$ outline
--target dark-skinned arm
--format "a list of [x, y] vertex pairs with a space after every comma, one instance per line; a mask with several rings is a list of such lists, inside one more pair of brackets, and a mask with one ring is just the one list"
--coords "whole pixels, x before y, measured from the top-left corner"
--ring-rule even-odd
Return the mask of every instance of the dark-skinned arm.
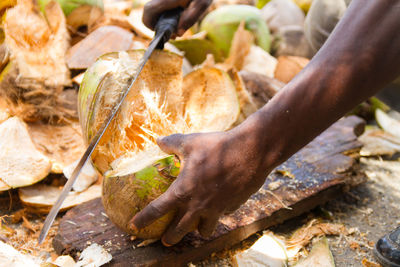
[[291, 156], [356, 105], [371, 96], [400, 74], [400, 0], [353, 0], [346, 13], [326, 43], [309, 64], [266, 105], [247, 119], [239, 126], [227, 132], [183, 135], [178, 134], [162, 138], [157, 142], [165, 152], [177, 154], [183, 164], [181, 173], [165, 193], [152, 202], [132, 219], [132, 227], [142, 228], [173, 209], [178, 211], [162, 238], [162, 242], [168, 246], [179, 242], [185, 234], [196, 229], [204, 236], [211, 234], [220, 216], [236, 209], [261, 187], [268, 173]]

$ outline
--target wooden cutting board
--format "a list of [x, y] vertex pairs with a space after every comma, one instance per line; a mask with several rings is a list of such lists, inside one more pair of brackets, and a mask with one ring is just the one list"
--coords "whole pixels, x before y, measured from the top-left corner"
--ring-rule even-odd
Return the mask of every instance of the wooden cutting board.
[[[189, 262], [200, 260], [218, 251], [228, 248], [261, 230], [279, 224], [286, 220], [297, 216], [316, 207], [337, 196], [345, 185], [354, 184], [357, 165], [357, 161], [354, 156], [358, 154], [361, 145], [357, 140], [357, 136], [361, 134], [364, 128], [364, 121], [357, 117], [351, 116], [337, 122], [322, 134], [283, 164], [276, 168], [268, 177], [263, 187], [233, 214], [222, 217], [213, 236], [207, 239], [202, 238], [198, 233], [190, 233], [178, 244], [169, 248], [163, 247], [159, 241], [145, 247], [136, 247], [142, 240], [131, 240], [130, 236], [120, 230], [110, 222], [105, 213], [99, 198], [76, 207], [67, 212], [60, 222], [58, 235], [54, 238], [53, 243], [56, 252], [60, 254], [70, 254], [76, 257], [77, 253], [93, 243], [99, 243], [112, 254], [113, 259], [107, 266], [181, 266]], [[352, 153], [353, 157], [345, 156]]]

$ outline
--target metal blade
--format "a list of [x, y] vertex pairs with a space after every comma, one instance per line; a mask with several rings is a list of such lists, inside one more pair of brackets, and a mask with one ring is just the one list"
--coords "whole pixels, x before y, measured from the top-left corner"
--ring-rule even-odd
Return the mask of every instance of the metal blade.
[[100, 140], [104, 134], [107, 128], [119, 110], [126, 97], [130, 91], [133, 85], [137, 79], [151, 55], [156, 48], [160, 41], [163, 37], [164, 33], [156, 34], [156, 35], [150, 44], [144, 55], [140, 61], [139, 65], [134, 76], [129, 85], [121, 96], [119, 100], [108, 117], [102, 124], [96, 134], [92, 139], [87, 149], [65, 185], [59, 197], [56, 202], [53, 206], [50, 212], [47, 216], [42, 229], [39, 236], [38, 240], [39, 244], [42, 244], [62, 205], [65, 199], [68, 195], [72, 187], [79, 175], [83, 167], [88, 160], [95, 149]]

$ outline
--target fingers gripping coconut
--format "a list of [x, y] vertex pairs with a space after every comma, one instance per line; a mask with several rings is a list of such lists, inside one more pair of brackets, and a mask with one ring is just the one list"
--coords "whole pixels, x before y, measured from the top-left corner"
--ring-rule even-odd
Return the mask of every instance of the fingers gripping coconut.
[[180, 18], [177, 31], [177, 35], [180, 36], [195, 23], [211, 4], [212, 0], [153, 0], [145, 4], [143, 18], [143, 22], [148, 28], [154, 29], [156, 23], [161, 14], [166, 11], [181, 7], [184, 8]]
[[181, 171], [178, 177], [171, 185], [165, 193], [152, 202], [133, 218], [131, 227], [140, 229], [150, 224], [158, 218], [172, 211], [176, 211], [175, 216], [162, 237], [163, 245], [170, 246], [180, 241], [184, 235], [196, 229], [205, 237], [212, 234], [220, 216], [235, 210], [260, 188], [265, 179], [265, 174], [269, 172], [262, 167], [264, 159], [261, 155], [261, 150], [257, 148], [257, 141], [238, 127], [231, 131], [214, 133], [205, 133], [184, 135], [178, 134], [159, 139], [158, 143], [164, 152], [178, 155], [181, 160]]

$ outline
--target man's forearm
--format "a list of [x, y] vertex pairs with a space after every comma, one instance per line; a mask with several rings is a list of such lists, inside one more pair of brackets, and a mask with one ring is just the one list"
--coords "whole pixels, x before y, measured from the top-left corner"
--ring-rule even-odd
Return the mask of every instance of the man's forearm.
[[246, 120], [241, 126], [234, 130], [240, 133], [250, 142], [259, 142], [259, 149], [265, 151], [265, 165], [267, 169], [284, 161], [356, 105], [374, 94], [386, 84], [393, 80], [400, 72], [400, 0], [353, 0], [345, 15], [325, 44], [304, 70], [293, 80], [288, 84], [265, 106]]

